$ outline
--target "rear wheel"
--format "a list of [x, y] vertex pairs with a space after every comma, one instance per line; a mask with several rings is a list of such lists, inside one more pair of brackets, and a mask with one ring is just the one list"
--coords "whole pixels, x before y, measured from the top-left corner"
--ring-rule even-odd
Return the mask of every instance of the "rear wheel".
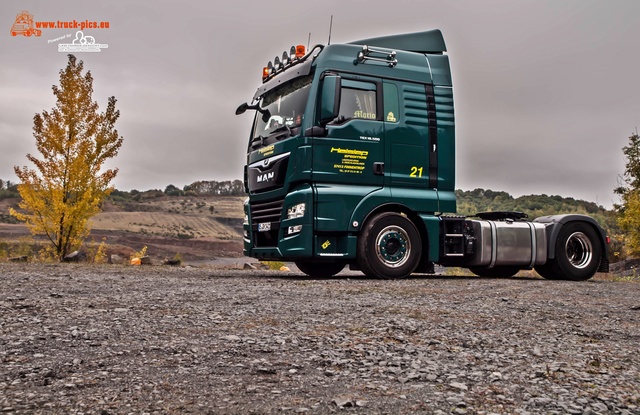
[[538, 273], [544, 278], [549, 279], [563, 279], [577, 281], [589, 280], [596, 272], [599, 266], [602, 254], [602, 247], [598, 236], [595, 229], [587, 223], [581, 222], [573, 222], [564, 225], [560, 231], [557, 239], [555, 243], [555, 258], [548, 260], [546, 264], [535, 268]]
[[296, 260], [295, 264], [302, 272], [311, 277], [316, 278], [331, 277], [339, 273], [345, 267], [345, 262], [341, 261], [329, 262], [298, 261]]
[[508, 278], [513, 276], [517, 274], [521, 269], [517, 267], [501, 266], [502, 267], [486, 268], [470, 268], [471, 272], [478, 276], [488, 278]]
[[392, 212], [377, 214], [369, 220], [363, 228], [358, 241], [358, 261], [361, 269], [368, 277], [384, 278], [402, 278], [411, 274], [419, 264], [422, 251], [422, 242], [418, 231], [413, 223], [405, 216]]

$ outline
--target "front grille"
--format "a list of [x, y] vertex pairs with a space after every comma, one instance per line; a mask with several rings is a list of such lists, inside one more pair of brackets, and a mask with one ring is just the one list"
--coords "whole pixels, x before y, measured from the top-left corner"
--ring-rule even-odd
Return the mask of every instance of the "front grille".
[[[255, 247], [276, 247], [278, 242], [278, 236], [280, 228], [280, 220], [284, 202], [284, 199], [265, 202], [251, 202], [250, 205], [252, 224], [253, 243]], [[270, 230], [259, 232], [259, 223], [270, 223]]]
[[284, 202], [284, 199], [266, 202], [251, 202], [250, 204], [252, 223], [274, 222], [280, 222], [281, 215]]

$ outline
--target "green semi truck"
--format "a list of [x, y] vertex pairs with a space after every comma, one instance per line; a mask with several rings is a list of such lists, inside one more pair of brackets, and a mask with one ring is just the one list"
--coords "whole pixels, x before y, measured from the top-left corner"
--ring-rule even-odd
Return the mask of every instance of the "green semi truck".
[[235, 113], [256, 112], [248, 143], [244, 180], [248, 198], [244, 207], [244, 254], [262, 260], [294, 261], [300, 270], [313, 277], [334, 276], [347, 265], [373, 278], [402, 278], [414, 273], [433, 273], [434, 264], [467, 268], [479, 276], [509, 277], [523, 269], [534, 269], [546, 279], [588, 280], [597, 272], [608, 272], [608, 237], [593, 218], [582, 215], [556, 215], [529, 220], [520, 212], [486, 212], [470, 218], [456, 215], [455, 180], [455, 122], [451, 72], [444, 39], [439, 30], [363, 39], [345, 44], [316, 45], [308, 51], [304, 46], [294, 46], [263, 68], [262, 81], [251, 102], [240, 105]]

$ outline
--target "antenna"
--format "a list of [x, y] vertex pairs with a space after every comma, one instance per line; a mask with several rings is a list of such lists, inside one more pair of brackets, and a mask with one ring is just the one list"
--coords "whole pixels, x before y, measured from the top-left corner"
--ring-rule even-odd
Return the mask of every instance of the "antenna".
[[311, 32], [309, 32], [308, 39], [307, 51], [308, 49], [309, 51], [310, 46]]
[[331, 15], [330, 24], [329, 37], [328, 41], [328, 45], [332, 44], [331, 43], [332, 24], [333, 19], [333, 15]]

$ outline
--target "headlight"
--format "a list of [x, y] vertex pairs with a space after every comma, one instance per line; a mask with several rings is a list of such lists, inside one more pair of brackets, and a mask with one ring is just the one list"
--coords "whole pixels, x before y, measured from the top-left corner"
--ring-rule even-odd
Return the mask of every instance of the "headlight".
[[289, 208], [287, 212], [287, 219], [299, 218], [304, 216], [305, 210], [305, 203], [300, 203]]
[[300, 233], [302, 230], [302, 225], [294, 225], [296, 226], [292, 226], [288, 227], [287, 231], [287, 235], [291, 235], [293, 234]]

